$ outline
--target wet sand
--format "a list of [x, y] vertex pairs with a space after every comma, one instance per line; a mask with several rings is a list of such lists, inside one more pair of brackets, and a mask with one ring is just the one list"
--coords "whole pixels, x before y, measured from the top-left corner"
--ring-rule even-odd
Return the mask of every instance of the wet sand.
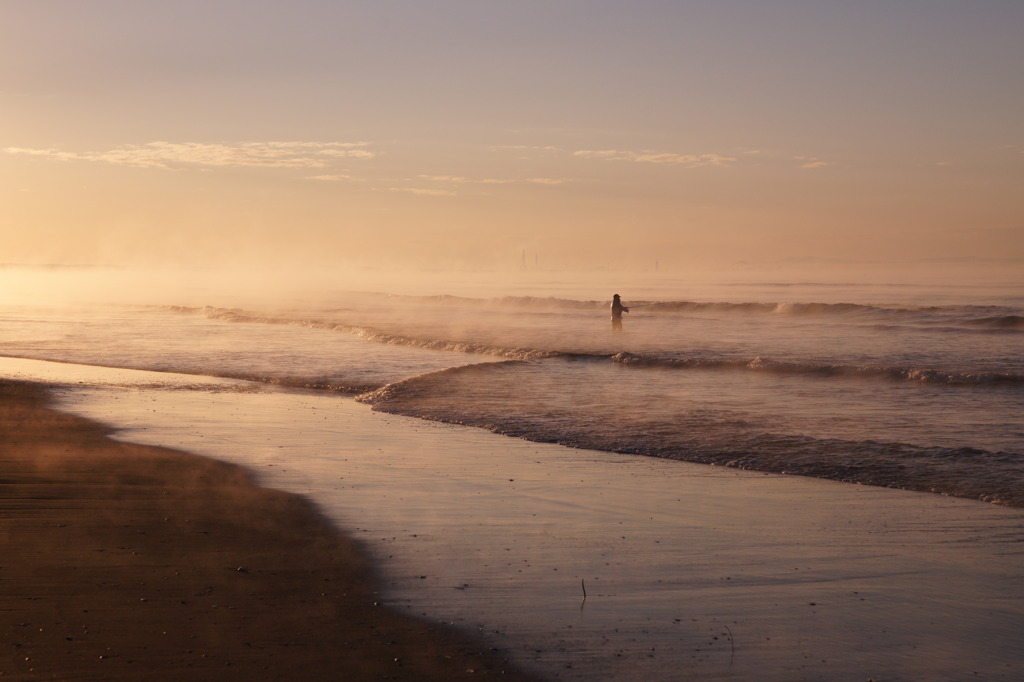
[[242, 467], [169, 450], [112, 441], [96, 423], [46, 409], [46, 398], [38, 386], [0, 380], [0, 631], [3, 635], [0, 677], [5, 680], [141, 680], [148, 679], [257, 680], [337, 679], [442, 680], [483, 677], [521, 679], [490, 646], [448, 629], [403, 615], [378, 604], [377, 582], [363, 547], [341, 535], [304, 497], [259, 487]]
[[55, 391], [60, 408], [117, 427], [116, 439], [195, 452], [246, 467], [261, 484], [300, 494], [359, 542], [380, 572], [378, 601], [397, 610], [484, 637], [514, 663], [543, 679], [572, 681], [781, 680], [1018, 681], [1024, 671], [1024, 511], [957, 498], [529, 443], [473, 429], [372, 412], [352, 400], [319, 392], [290, 392], [210, 378], [5, 360], [4, 373], [64, 385]]

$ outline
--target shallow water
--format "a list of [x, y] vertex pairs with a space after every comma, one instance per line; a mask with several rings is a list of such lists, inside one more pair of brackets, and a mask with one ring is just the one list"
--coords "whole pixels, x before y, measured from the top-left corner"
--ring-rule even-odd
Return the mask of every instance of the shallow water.
[[1024, 285], [940, 286], [839, 283], [697, 283], [650, 277], [620, 292], [629, 308], [623, 334], [611, 333], [607, 294], [551, 273], [521, 282], [474, 277], [439, 279], [414, 289], [287, 291], [270, 296], [260, 290], [194, 288], [128, 296], [108, 295], [104, 303], [66, 305], [24, 293], [0, 308], [0, 355], [248, 379], [301, 390], [314, 389], [356, 395], [379, 410], [475, 426], [536, 441], [937, 492], [1024, 506]]
[[1020, 559], [1024, 528], [1020, 510], [937, 496], [531, 443], [470, 429], [377, 413], [338, 393], [284, 389], [234, 380], [10, 360], [0, 362], [0, 373], [65, 385], [56, 392], [61, 407], [115, 426], [119, 438], [206, 454], [249, 467], [263, 484], [308, 495], [328, 516], [355, 535], [377, 560], [385, 578], [382, 602], [419, 616], [475, 631], [546, 680], [782, 679], [1017, 680], [1024, 658], [1019, 633], [1024, 621]]

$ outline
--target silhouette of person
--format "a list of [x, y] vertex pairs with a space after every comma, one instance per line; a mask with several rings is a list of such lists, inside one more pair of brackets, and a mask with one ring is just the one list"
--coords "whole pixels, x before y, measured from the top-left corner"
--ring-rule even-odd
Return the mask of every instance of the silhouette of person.
[[612, 332], [618, 332], [622, 331], [622, 312], [629, 312], [629, 308], [622, 305], [619, 294], [615, 294], [611, 303], [611, 310]]

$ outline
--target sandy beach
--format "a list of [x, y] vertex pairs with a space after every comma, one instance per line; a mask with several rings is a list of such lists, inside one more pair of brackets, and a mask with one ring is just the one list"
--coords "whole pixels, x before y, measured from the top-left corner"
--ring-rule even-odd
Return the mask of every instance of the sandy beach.
[[[117, 440], [210, 455], [233, 466], [131, 446], [155, 461], [187, 462], [188, 481], [169, 508], [153, 511], [150, 525], [124, 527], [124, 536], [103, 538], [67, 521], [67, 505], [51, 506], [21, 542], [90, 538], [92, 551], [52, 552], [63, 587], [89, 585], [86, 602], [115, 580], [76, 557], [114, 558], [135, 570], [155, 541], [153, 526], [177, 528], [176, 559], [145, 578], [116, 579], [131, 588], [117, 597], [132, 630], [172, 634], [148, 609], [164, 601], [190, 621], [166, 654], [148, 659], [150, 641], [108, 660], [109, 638], [76, 639], [70, 628], [100, 628], [69, 614], [96, 607], [59, 608], [39, 633], [31, 614], [56, 610], [32, 593], [43, 571], [25, 566], [4, 597], [24, 610], [12, 618], [20, 659], [53, 660], [32, 650], [49, 636], [56, 660], [77, 661], [76, 647], [130, 677], [147, 660], [220, 671], [267, 665], [284, 656], [300, 658], [313, 679], [333, 679], [321, 645], [297, 646], [298, 641], [351, 641], [382, 629], [360, 624], [348, 640], [337, 634], [338, 622], [355, 623], [339, 602], [322, 603], [325, 577], [336, 569], [339, 541], [348, 566], [366, 560], [380, 572], [374, 601], [405, 614], [467, 637], [455, 650], [498, 649], [498, 660], [456, 666], [494, 673], [514, 665], [544, 680], [1018, 680], [1024, 670], [1024, 550], [1024, 514], [1018, 509], [936, 495], [744, 471], [526, 442], [474, 429], [376, 413], [350, 399], [313, 392], [285, 392], [206, 378], [6, 360], [4, 374], [51, 383], [58, 408], [114, 426]], [[230, 538], [282, 528], [281, 512], [263, 513], [277, 505], [296, 508], [297, 531], [244, 543], [249, 549], [288, 548], [262, 571], [260, 558], [237, 553], [193, 530], [201, 513], [211, 534], [228, 518], [244, 525], [223, 531]], [[73, 472], [76, 490], [87, 467], [104, 487], [87, 492], [89, 519], [110, 518], [111, 466], [97, 471], [89, 450], [50, 471]], [[248, 502], [221, 493], [197, 494], [211, 477], [197, 472], [214, 471], [292, 493], [255, 492], [257, 511], [237, 513]], [[276, 580], [290, 577], [286, 605], [297, 606], [297, 622], [273, 608], [274, 618], [258, 618], [274, 588], [247, 589], [255, 576]], [[385, 642], [401, 640], [428, 661], [454, 652], [389, 632]], [[139, 486], [116, 486], [134, 509], [154, 499]], [[366, 554], [354, 553], [313, 508], [356, 539]], [[213, 573], [237, 599], [212, 599]], [[310, 532], [328, 546], [326, 558], [307, 550]], [[208, 617], [256, 613], [235, 626]], [[262, 643], [265, 656], [248, 661], [248, 643]], [[90, 426], [75, 442], [93, 442], [101, 432]], [[210, 629], [204, 647], [189, 639], [202, 633], [199, 622]], [[416, 653], [401, 653], [398, 657], [409, 670]], [[205, 546], [216, 558], [190, 558]], [[315, 626], [303, 615], [316, 606]]]
[[768, 1], [488, 2], [484, 1], [0, 1], [0, 649], [0, 682], [146, 680], [177, 682], [516, 679], [581, 682], [1024, 682], [1024, 140], [1024, 0], [857, 2]]
[[4, 680], [285, 679], [449, 679], [498, 676], [522, 679], [496, 654], [478, 641], [380, 606], [374, 574], [360, 545], [340, 535], [303, 497], [256, 486], [243, 468], [192, 455], [111, 441], [102, 426], [50, 410], [39, 386], [5, 382], [0, 383], [0, 527], [0, 610], [5, 654], [0, 659], [0, 675]]

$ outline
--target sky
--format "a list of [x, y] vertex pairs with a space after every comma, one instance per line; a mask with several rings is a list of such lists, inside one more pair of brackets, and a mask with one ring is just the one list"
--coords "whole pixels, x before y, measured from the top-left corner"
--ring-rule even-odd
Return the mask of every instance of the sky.
[[1024, 271], [1024, 3], [1019, 0], [622, 0], [322, 0], [176, 0], [2, 0], [0, 12], [0, 262], [434, 268], [665, 271], [920, 269], [938, 276], [956, 269]]

